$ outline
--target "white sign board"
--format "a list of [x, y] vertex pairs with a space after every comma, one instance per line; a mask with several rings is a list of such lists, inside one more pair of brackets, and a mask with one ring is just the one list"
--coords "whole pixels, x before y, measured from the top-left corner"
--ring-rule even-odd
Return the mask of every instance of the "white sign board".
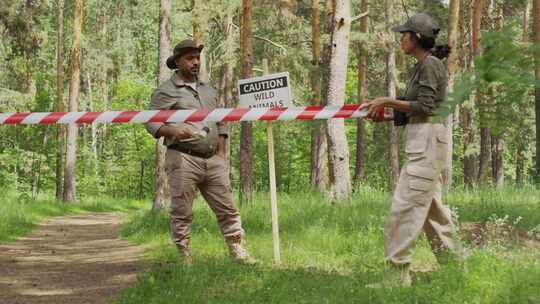
[[239, 103], [240, 107], [247, 108], [267, 108], [290, 107], [292, 106], [292, 98], [289, 83], [290, 85], [288, 72], [280, 73], [247, 79], [240, 80], [238, 81]]

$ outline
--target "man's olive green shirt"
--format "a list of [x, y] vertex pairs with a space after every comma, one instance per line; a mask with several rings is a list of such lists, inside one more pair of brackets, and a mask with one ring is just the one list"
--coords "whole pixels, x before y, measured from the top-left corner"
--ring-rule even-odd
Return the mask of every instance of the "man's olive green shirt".
[[435, 114], [434, 111], [446, 100], [448, 77], [446, 68], [443, 62], [439, 59], [433, 56], [429, 56], [415, 65], [414, 73], [407, 87], [405, 95], [406, 100], [411, 102], [411, 111], [410, 116], [430, 116]]
[[[215, 92], [209, 84], [197, 81], [196, 90], [183, 80], [179, 74], [175, 72], [170, 79], [164, 82], [153, 92], [149, 106], [150, 110], [193, 110], [205, 109], [212, 110], [217, 107], [217, 97]], [[180, 145], [186, 149], [201, 153], [206, 153], [215, 152], [217, 148], [219, 135], [228, 136], [228, 130], [224, 123], [208, 122], [191, 122], [189, 123], [164, 123], [167, 125], [175, 125], [189, 128], [194, 131], [201, 132], [206, 126], [209, 130], [206, 137], [187, 142], [175, 141], [166, 137], [165, 142], [165, 146]], [[157, 133], [160, 127], [164, 125], [163, 123], [146, 123], [146, 128], [150, 134], [157, 138]]]

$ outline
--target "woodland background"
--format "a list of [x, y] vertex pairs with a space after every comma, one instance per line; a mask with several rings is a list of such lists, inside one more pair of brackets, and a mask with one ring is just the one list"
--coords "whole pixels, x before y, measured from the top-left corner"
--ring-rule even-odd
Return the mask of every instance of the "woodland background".
[[[289, 71], [296, 105], [359, 103], [377, 96], [400, 95], [415, 62], [399, 50], [398, 37], [388, 29], [418, 12], [428, 12], [443, 27], [437, 43], [450, 43], [455, 49], [448, 63], [452, 92], [448, 103], [457, 107], [446, 111], [453, 135], [451, 170], [445, 172], [445, 187], [497, 187], [539, 183], [538, 135], [540, 100], [535, 59], [540, 58], [533, 42], [540, 40], [540, 3], [527, 0], [452, 0], [448, 2], [430, 0], [376, 1], [370, 0], [334, 1], [261, 0], [257, 1], [85, 0], [4, 0], [0, 10], [0, 112], [144, 110], [154, 88], [171, 74], [162, 64], [177, 42], [190, 37], [205, 45], [202, 79], [210, 81], [218, 92], [221, 106], [236, 106], [236, 80], [263, 73], [262, 61], [268, 59], [270, 72]], [[71, 203], [86, 195], [152, 199], [156, 208], [166, 206], [168, 192], [163, 174], [163, 150], [140, 124], [100, 125], [78, 126], [1, 126], [0, 131], [0, 188], [16, 191], [22, 198], [35, 198], [41, 193], [56, 193], [57, 198]], [[369, 188], [386, 191], [393, 189], [403, 156], [399, 149], [403, 133], [389, 124], [377, 125], [355, 120], [339, 121], [327, 122], [287, 122], [274, 124], [278, 191], [285, 193], [319, 191], [335, 202], [346, 200], [356, 188]], [[231, 178], [243, 203], [249, 203], [254, 192], [268, 190], [265, 124], [234, 123], [230, 144]], [[330, 75], [346, 77], [346, 82], [332, 81]], [[344, 25], [337, 23], [343, 17]]]

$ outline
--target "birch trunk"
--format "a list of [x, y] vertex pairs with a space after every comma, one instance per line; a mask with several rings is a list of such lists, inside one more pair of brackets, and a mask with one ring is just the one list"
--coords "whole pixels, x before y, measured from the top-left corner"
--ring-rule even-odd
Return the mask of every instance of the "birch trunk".
[[[448, 38], [451, 51], [447, 66], [449, 78], [448, 85], [448, 91], [450, 94], [453, 90], [457, 68], [458, 52], [457, 37], [459, 21], [460, 4], [461, 0], [451, 0], [449, 4]], [[446, 191], [450, 190], [452, 186], [453, 180], [453, 135], [454, 115], [450, 114], [446, 121], [446, 125], [448, 134], [448, 142], [447, 161], [446, 168], [442, 171], [443, 182], [443, 186]]]
[[[388, 96], [394, 99], [396, 98], [396, 84], [397, 80], [396, 69], [396, 57], [394, 35], [391, 29], [393, 25], [393, 1], [389, 0], [385, 0], [385, 21], [387, 40], [387, 48], [388, 50], [386, 66], [387, 64], [387, 88]], [[390, 190], [394, 191], [398, 182], [399, 174], [399, 146], [397, 130], [393, 123], [394, 122], [388, 122], [389, 156], [389, 160]]]
[[[69, 103], [68, 110], [71, 112], [77, 111], [80, 77], [80, 45], [83, 20], [83, 13], [84, 5], [83, 0], [75, 0], [74, 7], [74, 16], [72, 42], [70, 71], [69, 94]], [[68, 124], [65, 171], [64, 174], [64, 185], [63, 200], [68, 203], [72, 203], [76, 201], [76, 145], [78, 128], [76, 124]]]
[[[349, 39], [351, 23], [350, 12], [350, 0], [335, 0], [334, 27], [332, 37], [332, 50], [330, 64], [330, 74], [328, 86], [328, 105], [339, 106], [344, 105], [348, 59]], [[328, 146], [328, 150], [331, 167], [333, 177], [331, 187], [331, 199], [335, 201], [341, 201], [350, 199], [351, 193], [351, 179], [349, 169], [349, 150], [345, 130], [345, 124], [343, 119], [331, 119], [327, 121]]]

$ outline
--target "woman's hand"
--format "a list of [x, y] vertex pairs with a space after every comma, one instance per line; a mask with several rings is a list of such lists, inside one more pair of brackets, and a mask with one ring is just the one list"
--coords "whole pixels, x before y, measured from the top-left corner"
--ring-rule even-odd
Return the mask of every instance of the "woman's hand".
[[390, 120], [393, 118], [385, 115], [384, 114], [382, 118], [380, 114], [381, 110], [383, 112], [385, 107], [389, 105], [392, 101], [394, 99], [387, 97], [378, 97], [376, 98], [370, 102], [364, 104], [359, 108], [362, 110], [366, 110], [367, 112], [367, 118], [368, 118], [375, 122], [378, 122], [386, 120]]

